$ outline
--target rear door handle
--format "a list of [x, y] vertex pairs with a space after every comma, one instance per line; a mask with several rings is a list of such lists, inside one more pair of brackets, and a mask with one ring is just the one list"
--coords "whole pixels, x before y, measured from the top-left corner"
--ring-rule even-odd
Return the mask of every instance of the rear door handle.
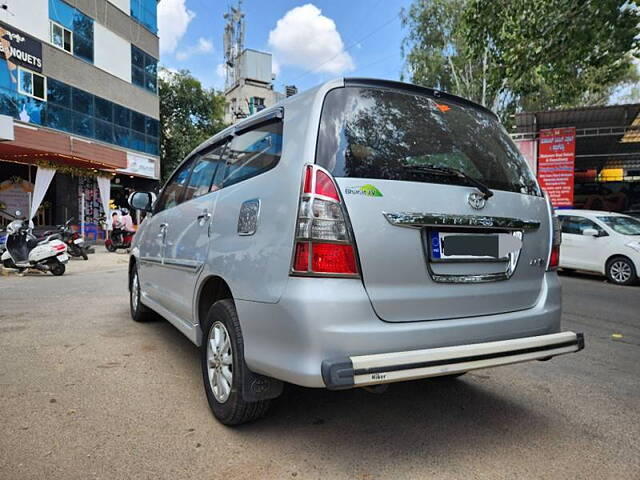
[[198, 221], [202, 222], [203, 220], [206, 221], [210, 219], [211, 218], [211, 214], [206, 210], [204, 210], [201, 214], [197, 216]]

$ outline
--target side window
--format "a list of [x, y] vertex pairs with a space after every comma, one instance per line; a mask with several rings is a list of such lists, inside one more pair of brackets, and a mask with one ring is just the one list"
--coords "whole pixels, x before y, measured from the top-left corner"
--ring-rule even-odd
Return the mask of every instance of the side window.
[[194, 162], [193, 158], [182, 165], [178, 171], [173, 175], [164, 188], [158, 202], [156, 210], [157, 212], [171, 208], [181, 203], [184, 187], [188, 180], [190, 171]]
[[562, 232], [565, 233], [578, 235], [582, 235], [583, 231], [587, 229], [595, 229], [599, 232], [603, 232], [603, 229], [591, 220], [583, 217], [573, 216], [567, 216], [561, 217], [562, 225]]
[[222, 157], [226, 144], [217, 147], [205, 154], [197, 157], [193, 170], [184, 194], [183, 202], [206, 194], [212, 191], [217, 191], [220, 187], [214, 184], [214, 178], [218, 169], [224, 166]]
[[603, 233], [603, 229], [594, 222], [592, 220], [582, 217], [578, 217], [578, 222], [579, 234], [582, 234], [584, 230], [589, 229], [594, 229], [598, 231], [601, 235]]
[[226, 160], [226, 169], [224, 173], [222, 182], [225, 187], [258, 175], [274, 167], [280, 159], [282, 150], [282, 138], [283, 124], [280, 119], [263, 125], [233, 138], [224, 156]]

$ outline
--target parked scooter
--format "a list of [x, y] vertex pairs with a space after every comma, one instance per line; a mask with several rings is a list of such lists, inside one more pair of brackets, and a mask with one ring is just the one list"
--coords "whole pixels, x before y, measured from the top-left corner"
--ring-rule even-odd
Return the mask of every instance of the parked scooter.
[[69, 219], [62, 225], [57, 225], [57, 231], [49, 231], [45, 232], [45, 236], [57, 233], [61, 235], [61, 239], [67, 246], [69, 255], [76, 257], [81, 257], [85, 260], [88, 260], [88, 248], [85, 244], [84, 240], [78, 232], [73, 231], [70, 225], [73, 219], [73, 217]]
[[[6, 250], [0, 258], [5, 268], [16, 269], [21, 272], [27, 269], [32, 268], [51, 273], [56, 276], [63, 275], [69, 258], [67, 254], [67, 246], [60, 239], [60, 235], [56, 234], [39, 239], [34, 236], [26, 220], [18, 219], [11, 222], [7, 227]], [[21, 216], [20, 212], [16, 212], [17, 217]]]

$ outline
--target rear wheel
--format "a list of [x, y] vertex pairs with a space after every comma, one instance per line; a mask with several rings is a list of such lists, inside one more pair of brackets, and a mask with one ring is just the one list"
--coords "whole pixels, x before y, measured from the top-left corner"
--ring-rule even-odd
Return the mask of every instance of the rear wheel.
[[153, 318], [153, 312], [147, 307], [141, 303], [140, 299], [141, 295], [139, 275], [137, 270], [137, 266], [134, 266], [130, 281], [130, 311], [132, 319], [137, 322], [142, 322], [150, 320]]
[[79, 247], [80, 249], [80, 253], [82, 257], [85, 261], [89, 259], [88, 258], [87, 251], [85, 247]]
[[270, 403], [269, 399], [255, 402], [248, 402], [243, 399], [242, 392], [244, 365], [243, 341], [237, 314], [233, 301], [228, 298], [215, 303], [208, 312], [204, 338], [201, 348], [201, 361], [204, 386], [208, 402], [216, 418], [222, 423], [228, 425], [237, 425], [255, 420], [265, 415]]
[[109, 244], [105, 244], [106, 249], [110, 252], [115, 252], [116, 250], [115, 245], [114, 247], [113, 243], [107, 243]]
[[621, 257], [615, 257], [608, 262], [606, 268], [606, 275], [611, 282], [620, 285], [629, 285], [635, 282], [637, 279], [636, 271], [632, 261], [629, 258], [620, 256]]
[[60, 276], [64, 274], [66, 269], [65, 265], [57, 260], [50, 264], [50, 269], [51, 273], [55, 276]]

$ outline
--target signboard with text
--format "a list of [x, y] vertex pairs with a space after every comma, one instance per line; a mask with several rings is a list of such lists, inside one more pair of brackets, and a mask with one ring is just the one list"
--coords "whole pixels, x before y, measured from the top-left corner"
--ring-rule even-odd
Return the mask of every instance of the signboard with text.
[[22, 66], [30, 70], [37, 72], [42, 72], [42, 46], [41, 42], [19, 30], [0, 21], [0, 57], [10, 63]]
[[154, 179], [159, 179], [156, 166], [157, 163], [155, 159], [134, 154], [127, 152], [127, 168], [123, 169], [118, 169], [119, 172], [132, 174], [138, 176], [146, 177]]
[[575, 166], [575, 128], [566, 128], [542, 130], [539, 132], [538, 149], [538, 163], [537, 176], [541, 187], [548, 193], [554, 207], [573, 207]]

